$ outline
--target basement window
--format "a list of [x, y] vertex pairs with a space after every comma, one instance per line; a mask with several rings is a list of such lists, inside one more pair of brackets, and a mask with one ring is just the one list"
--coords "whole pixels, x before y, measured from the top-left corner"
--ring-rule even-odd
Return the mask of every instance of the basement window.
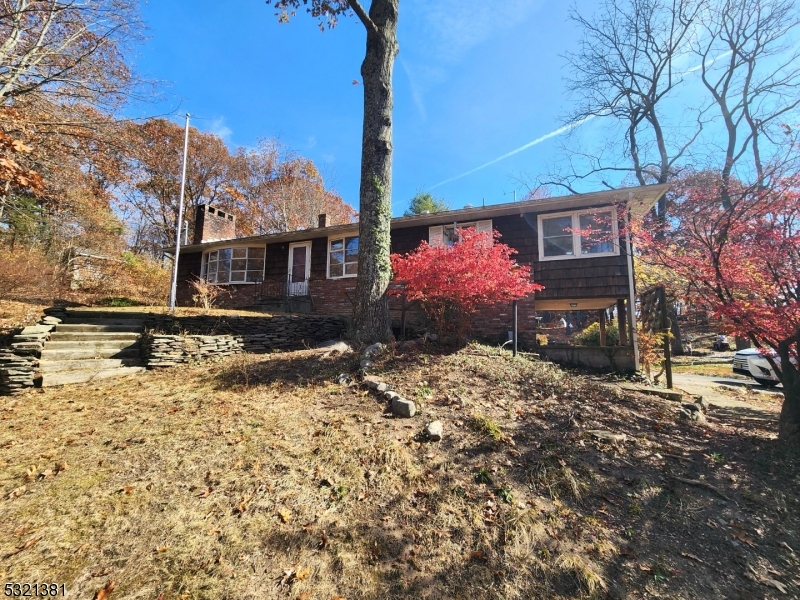
[[237, 248], [220, 248], [203, 254], [201, 277], [210, 283], [223, 284], [239, 284], [252, 283], [263, 280], [265, 247], [241, 247]]

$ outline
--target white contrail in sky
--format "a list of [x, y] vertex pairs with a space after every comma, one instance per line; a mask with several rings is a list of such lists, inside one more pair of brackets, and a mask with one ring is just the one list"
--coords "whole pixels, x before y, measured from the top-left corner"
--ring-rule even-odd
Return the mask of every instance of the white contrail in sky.
[[595, 118], [595, 115], [590, 115], [580, 120], [573, 123], [571, 123], [544, 135], [522, 146], [471, 170], [449, 179], [445, 180], [434, 185], [428, 189], [432, 189], [467, 176], [471, 174], [525, 150], [553, 137], [557, 136], [583, 124], [591, 119]]
[[[553, 137], [560, 135], [580, 126], [593, 119], [596, 115], [590, 115], [573, 123], [568, 124], [546, 134], [520, 147], [468, 171], [456, 176], [442, 181], [430, 187], [431, 190], [438, 187], [465, 177], [496, 163], [516, 154], [541, 143]], [[705, 66], [709, 66], [718, 60], [730, 55], [732, 51], [726, 51], [708, 62]], [[684, 74], [695, 72], [703, 66], [702, 63], [685, 70]]]

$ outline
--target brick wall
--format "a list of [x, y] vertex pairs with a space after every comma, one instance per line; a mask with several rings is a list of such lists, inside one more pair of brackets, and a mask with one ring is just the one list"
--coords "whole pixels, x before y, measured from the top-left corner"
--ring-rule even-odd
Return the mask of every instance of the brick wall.
[[312, 278], [309, 283], [310, 291], [316, 311], [323, 314], [332, 314], [348, 317], [352, 317], [353, 305], [348, 297], [353, 300], [355, 296], [356, 278], [328, 279]]
[[194, 231], [193, 244], [198, 244], [211, 241], [226, 240], [235, 238], [235, 219], [234, 215], [206, 205], [199, 205], [196, 209], [195, 226]]

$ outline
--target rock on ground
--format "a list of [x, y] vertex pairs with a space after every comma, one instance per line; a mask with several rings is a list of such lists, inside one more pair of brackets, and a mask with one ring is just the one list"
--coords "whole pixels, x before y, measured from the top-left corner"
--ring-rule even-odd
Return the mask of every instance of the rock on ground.
[[413, 417], [416, 413], [416, 407], [414, 402], [400, 397], [398, 397], [393, 399], [391, 405], [392, 413], [399, 417], [408, 418]]
[[443, 433], [443, 426], [441, 422], [437, 420], [427, 424], [425, 428], [425, 432], [429, 440], [434, 441], [440, 441], [442, 437]]

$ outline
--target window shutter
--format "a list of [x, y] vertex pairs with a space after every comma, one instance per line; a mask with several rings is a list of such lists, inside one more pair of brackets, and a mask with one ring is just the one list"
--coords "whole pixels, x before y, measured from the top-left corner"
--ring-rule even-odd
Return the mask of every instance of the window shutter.
[[433, 226], [429, 228], [429, 244], [432, 246], [443, 246], [443, 226]]
[[[492, 236], [492, 220], [484, 220], [476, 222], [476, 231], [479, 233], [487, 233]], [[493, 239], [487, 242], [487, 247], [491, 247], [493, 243]]]
[[490, 220], [477, 221], [476, 228], [478, 233], [492, 233], [492, 221]]

